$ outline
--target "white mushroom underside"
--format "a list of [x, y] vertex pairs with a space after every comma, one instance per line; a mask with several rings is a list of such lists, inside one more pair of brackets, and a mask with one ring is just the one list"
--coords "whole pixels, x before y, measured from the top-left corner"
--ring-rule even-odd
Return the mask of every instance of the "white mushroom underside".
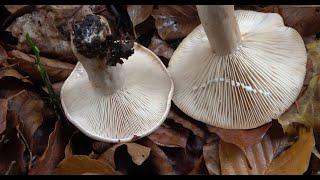
[[159, 59], [148, 50], [140, 45], [135, 44], [135, 53], [126, 60], [124, 62], [119, 69], [124, 72], [125, 78], [123, 88], [111, 95], [106, 95], [97, 93], [89, 81], [88, 76], [81, 63], [79, 62], [72, 73], [66, 81], [61, 91], [61, 101], [69, 120], [83, 132], [87, 135], [95, 139], [108, 142], [129, 141], [135, 136], [140, 137], [147, 135], [156, 129], [165, 119], [169, 110], [173, 89], [173, 84], [167, 71]]
[[271, 118], [276, 118], [280, 115], [294, 102], [298, 95], [302, 86], [306, 70], [306, 52], [304, 44], [300, 36], [294, 29], [284, 26], [282, 18], [277, 14], [269, 14], [240, 10], [235, 13], [242, 36], [242, 41], [239, 47], [232, 54], [224, 56], [215, 54], [211, 49], [209, 42], [201, 24], [185, 38], [173, 55], [170, 61], [168, 69], [173, 79], [175, 87], [173, 98], [174, 103], [184, 112], [195, 119], [217, 127], [232, 129], [246, 129], [255, 128], [271, 121]]

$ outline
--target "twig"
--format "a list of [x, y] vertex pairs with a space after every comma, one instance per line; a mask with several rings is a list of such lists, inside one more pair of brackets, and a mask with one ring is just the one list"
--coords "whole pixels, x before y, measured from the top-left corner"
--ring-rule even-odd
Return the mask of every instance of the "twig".
[[58, 119], [59, 120], [61, 120], [61, 111], [59, 101], [57, 100], [57, 96], [54, 91], [51, 83], [48, 76], [46, 71], [45, 70], [42, 66], [40, 60], [40, 51], [37, 47], [33, 42], [28, 33], [26, 35], [26, 39], [28, 44], [31, 48], [35, 56], [35, 65], [40, 75], [42, 82], [48, 90], [50, 103], [52, 105]]

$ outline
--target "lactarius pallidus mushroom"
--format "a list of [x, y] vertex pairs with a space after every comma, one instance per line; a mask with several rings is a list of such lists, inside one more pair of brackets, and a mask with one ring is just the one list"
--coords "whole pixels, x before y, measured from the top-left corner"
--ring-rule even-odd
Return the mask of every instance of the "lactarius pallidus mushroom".
[[[106, 142], [124, 142], [133, 140], [140, 138], [149, 134], [159, 127], [165, 119], [170, 108], [173, 91], [173, 83], [169, 74], [159, 58], [149, 50], [141, 45], [134, 43], [133, 47], [134, 53], [127, 59], [114, 58], [119, 49], [110, 47], [118, 42], [110, 40], [111, 34], [107, 20], [101, 16], [92, 15], [88, 15], [74, 25], [71, 37], [72, 49], [79, 61], [75, 68], [64, 84], [61, 90], [61, 102], [66, 115], [69, 120], [86, 135], [94, 139]], [[120, 46], [117, 48], [126, 48]]]
[[229, 129], [248, 129], [260, 126], [278, 117], [295, 101], [302, 87], [306, 71], [306, 64], [307, 56], [303, 40], [295, 30], [285, 26], [280, 15], [273, 13], [264, 13], [240, 10], [234, 11], [234, 7], [221, 5], [205, 6], [199, 5], [197, 8], [201, 24], [192, 31], [180, 44], [170, 60], [168, 69], [173, 79], [175, 88], [173, 102], [185, 113], [195, 119], [214, 126]]

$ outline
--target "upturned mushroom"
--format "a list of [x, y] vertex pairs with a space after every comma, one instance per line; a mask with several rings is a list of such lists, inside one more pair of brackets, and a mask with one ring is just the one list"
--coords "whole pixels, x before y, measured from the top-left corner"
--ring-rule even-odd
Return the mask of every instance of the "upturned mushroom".
[[173, 102], [185, 113], [195, 119], [210, 125], [227, 129], [246, 129], [255, 128], [276, 119], [294, 102], [302, 88], [306, 70], [306, 63], [307, 57], [304, 42], [296, 30], [285, 26], [280, 15], [273, 13], [264, 13], [240, 10], [234, 11], [234, 6], [220, 5], [213, 6], [197, 5], [198, 12], [201, 24], [192, 31], [180, 44], [170, 60], [168, 69], [173, 79], [175, 88]]
[[134, 52], [131, 56], [129, 46], [123, 44], [121, 40], [113, 39], [108, 22], [104, 17], [95, 15], [87, 15], [81, 20], [75, 23], [71, 37], [72, 49], [79, 61], [75, 68], [63, 85], [61, 92], [61, 100], [62, 106], [69, 121], [73, 124], [85, 134], [94, 139], [106, 142], [126, 142], [140, 138], [149, 134], [159, 127], [165, 119], [169, 111], [173, 92], [173, 83], [169, 74], [159, 58], [149, 50], [138, 43], [134, 43], [133, 48]]

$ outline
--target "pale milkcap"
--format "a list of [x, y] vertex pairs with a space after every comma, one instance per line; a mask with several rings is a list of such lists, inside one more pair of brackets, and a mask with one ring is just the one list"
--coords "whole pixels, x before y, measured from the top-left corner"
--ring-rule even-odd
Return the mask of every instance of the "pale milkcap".
[[305, 76], [307, 55], [303, 40], [296, 30], [285, 26], [280, 15], [273, 13], [264, 13], [240, 10], [234, 11], [233, 6], [197, 6], [200, 19], [202, 24], [195, 28], [180, 44], [170, 60], [168, 69], [173, 79], [175, 88], [173, 102], [185, 113], [195, 119], [210, 125], [228, 129], [246, 129], [255, 128], [269, 122], [283, 113], [294, 102], [301, 90]]
[[[137, 43], [134, 43], [134, 53], [127, 59], [122, 59], [124, 64], [118, 64], [115, 66], [106, 66], [99, 64], [99, 60], [92, 58], [87, 58], [79, 53], [72, 42], [72, 48], [79, 61], [75, 68], [64, 84], [61, 90], [61, 100], [62, 106], [69, 121], [88, 136], [94, 139], [106, 142], [126, 142], [140, 138], [149, 134], [158, 128], [166, 118], [170, 108], [173, 91], [173, 83], [169, 74], [159, 58], [150, 50]], [[95, 81], [99, 83], [108, 80], [112, 81], [111, 87], [104, 86], [97, 88]]]

